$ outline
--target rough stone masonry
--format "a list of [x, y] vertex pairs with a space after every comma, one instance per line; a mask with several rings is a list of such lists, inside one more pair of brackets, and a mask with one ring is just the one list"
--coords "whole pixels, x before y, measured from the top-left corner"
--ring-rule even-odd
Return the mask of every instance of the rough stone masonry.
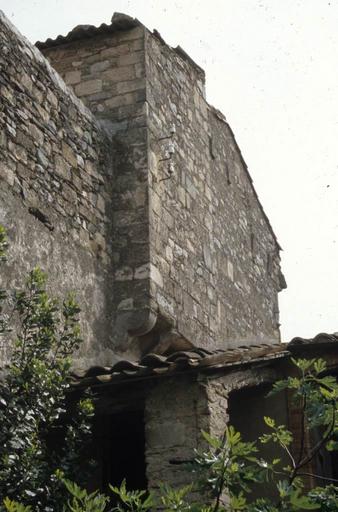
[[[120, 357], [136, 358], [150, 350], [160, 352], [176, 337], [206, 348], [220, 348], [279, 340], [278, 293], [285, 284], [280, 268], [279, 245], [259, 201], [243, 158], [224, 116], [205, 101], [205, 73], [179, 48], [170, 48], [157, 32], [152, 33], [136, 20], [124, 15], [115, 14], [110, 25], [77, 27], [66, 36], [32, 46], [1, 13], [0, 22], [0, 94], [1, 98], [0, 177], [0, 221], [8, 230], [11, 246], [7, 273], [9, 286], [17, 286], [31, 267], [38, 264], [48, 272], [52, 289], [60, 295], [71, 289], [76, 291], [83, 313], [84, 348], [77, 358], [76, 365], [110, 364]], [[6, 358], [6, 347], [2, 347], [2, 359]]]

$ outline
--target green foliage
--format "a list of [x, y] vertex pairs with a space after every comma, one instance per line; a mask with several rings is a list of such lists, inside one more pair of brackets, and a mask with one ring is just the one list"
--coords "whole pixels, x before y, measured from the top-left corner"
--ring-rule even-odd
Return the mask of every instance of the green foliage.
[[32, 510], [30, 506], [25, 506], [15, 501], [10, 500], [9, 498], [5, 498], [4, 501], [5, 510], [9, 512], [31, 512], [31, 510]]
[[203, 431], [203, 435], [210, 447], [209, 451], [197, 454], [195, 462], [200, 478], [200, 486], [207, 487], [211, 492], [211, 496], [220, 501], [226, 485], [226, 487], [233, 510], [241, 510], [243, 501], [242, 492], [249, 493], [252, 485], [267, 479], [270, 468], [268, 464], [260, 460], [256, 456], [258, 450], [255, 443], [251, 442], [243, 442], [240, 434], [231, 426], [226, 429], [224, 439], [216, 439]]
[[318, 487], [309, 492], [309, 497], [316, 503], [320, 505], [321, 512], [338, 512], [338, 487], [333, 485], [329, 485], [325, 487]]
[[104, 512], [106, 508], [109, 498], [97, 492], [89, 493], [84, 489], [82, 489], [76, 484], [66, 479], [62, 479], [62, 483], [63, 482], [71, 497], [72, 498], [67, 500], [67, 504], [64, 509], [71, 512]]
[[116, 487], [110, 486], [110, 489], [118, 496], [119, 500], [119, 504], [111, 510], [118, 512], [126, 511], [133, 512], [147, 512], [152, 509], [154, 504], [152, 494], [148, 495], [148, 493], [144, 490], [139, 490], [127, 491], [126, 485], [126, 481], [124, 479], [120, 487]]
[[6, 259], [6, 254], [8, 246], [8, 243], [7, 236], [5, 228], [1, 225], [0, 226], [0, 259], [3, 261], [7, 260]]
[[[8, 498], [0, 506], [0, 510], [30, 510], [29, 506], [36, 511], [62, 511], [62, 499], [66, 494], [64, 486], [56, 476], [56, 470], [63, 470], [71, 479], [78, 476], [80, 448], [90, 432], [90, 417], [93, 413], [93, 407], [89, 398], [83, 397], [75, 406], [70, 419], [65, 426], [64, 421], [66, 410], [66, 395], [69, 390], [69, 373], [71, 365], [71, 355], [81, 344], [78, 319], [80, 310], [73, 296], [69, 295], [61, 304], [46, 292], [46, 275], [36, 267], [29, 275], [24, 288], [11, 294], [4, 292], [0, 294], [0, 332], [5, 346], [12, 347], [10, 361], [0, 385], [0, 496]], [[4, 259], [7, 242], [4, 230], [0, 228], [0, 256]], [[59, 445], [57, 451], [50, 441], [53, 436], [57, 436]], [[17, 504], [16, 500], [24, 505]]]
[[[0, 288], [0, 342], [2, 336], [6, 333], [7, 329], [7, 318], [4, 307], [7, 297], [7, 293], [5, 289]], [[6, 260], [6, 254], [8, 246], [7, 237], [5, 229], [0, 224], [0, 264]]]
[[271, 441], [281, 446], [285, 449], [292, 443], [293, 437], [290, 431], [286, 429], [284, 425], [280, 425], [276, 426], [275, 422], [272, 418], [268, 417], [264, 417], [264, 421], [267, 426], [271, 428], [272, 432], [269, 434], [264, 434], [259, 438], [262, 444], [265, 444]]
[[190, 493], [193, 489], [193, 485], [189, 485], [178, 489], [173, 489], [167, 485], [163, 485], [161, 489], [161, 496], [160, 500], [161, 504], [161, 508], [163, 508], [168, 512], [191, 512], [197, 510], [196, 505], [192, 503], [187, 499]]

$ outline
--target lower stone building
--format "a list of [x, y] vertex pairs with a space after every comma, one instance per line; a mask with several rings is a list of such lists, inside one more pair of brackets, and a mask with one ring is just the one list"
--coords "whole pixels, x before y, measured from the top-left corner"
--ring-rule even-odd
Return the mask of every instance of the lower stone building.
[[[253, 441], [268, 430], [263, 419], [265, 415], [271, 417], [291, 430], [294, 438], [294, 449], [298, 450], [301, 440], [301, 421], [298, 410], [294, 408], [291, 398], [285, 392], [269, 397], [268, 393], [275, 381], [291, 375], [295, 371], [290, 358], [324, 358], [327, 363], [327, 373], [338, 376], [338, 335], [320, 334], [312, 339], [294, 338], [289, 344], [254, 345], [225, 350], [210, 351], [192, 346], [184, 348], [184, 342], [169, 346], [163, 354], [148, 354], [138, 362], [125, 360], [110, 367], [96, 367], [74, 375], [74, 387], [90, 386], [95, 392], [97, 403], [95, 438], [95, 453], [99, 463], [97, 472], [93, 480], [93, 488], [107, 489], [107, 483], [119, 484], [125, 477], [132, 489], [145, 488], [157, 492], [162, 482], [178, 487], [191, 483], [193, 477], [186, 465], [194, 459], [197, 450], [206, 449], [201, 430], [221, 438], [227, 425], [232, 425], [241, 432], [244, 440]], [[337, 478], [338, 472], [338, 459], [336, 454], [324, 451], [321, 460], [315, 459], [303, 469], [306, 474], [323, 474], [323, 468], [327, 477]], [[269, 460], [284, 455], [277, 450], [274, 454], [270, 445], [262, 450], [261, 454]], [[306, 477], [305, 482], [309, 488], [323, 483], [312, 477]], [[266, 485], [263, 492], [266, 496], [273, 495], [273, 489]], [[305, 450], [316, 441], [306, 436]]]

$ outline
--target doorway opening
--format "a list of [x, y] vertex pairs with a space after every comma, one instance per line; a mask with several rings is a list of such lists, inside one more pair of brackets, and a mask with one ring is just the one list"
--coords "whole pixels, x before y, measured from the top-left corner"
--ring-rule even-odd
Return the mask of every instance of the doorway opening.
[[[269, 429], [264, 422], [264, 416], [268, 416], [274, 418], [277, 424], [287, 424], [287, 413], [286, 396], [282, 393], [272, 396], [267, 396], [272, 386], [269, 384], [263, 384], [258, 386], [240, 389], [230, 393], [228, 406], [229, 422], [236, 430], [240, 432], [244, 441], [249, 442], [256, 441], [264, 433], [268, 433]], [[282, 450], [274, 444], [260, 444], [258, 441], [259, 456], [268, 461], [278, 458], [284, 460], [285, 456]], [[269, 482], [264, 482], [264, 488], [257, 485], [253, 487], [250, 497], [253, 500], [262, 496], [269, 498], [275, 498], [277, 495], [276, 487]]]
[[93, 454], [97, 463], [95, 473], [88, 486], [92, 490], [99, 489], [110, 496], [114, 502], [114, 495], [109, 489], [109, 484], [119, 487], [125, 478], [128, 490], [147, 489], [145, 453], [145, 443], [144, 410], [139, 411], [123, 411], [118, 413], [108, 414], [99, 414], [94, 418], [93, 439]]

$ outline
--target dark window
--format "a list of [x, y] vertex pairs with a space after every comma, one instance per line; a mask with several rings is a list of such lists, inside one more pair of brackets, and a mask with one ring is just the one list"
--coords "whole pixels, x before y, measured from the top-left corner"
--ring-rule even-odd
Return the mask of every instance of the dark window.
[[93, 478], [89, 484], [90, 489], [100, 489], [104, 492], [108, 492], [109, 484], [115, 486], [119, 486], [125, 477], [128, 490], [147, 489], [145, 454], [144, 416], [143, 411], [132, 411], [130, 412], [121, 412], [117, 414], [107, 414], [97, 415], [94, 422], [93, 437], [93, 455], [97, 462], [96, 468], [94, 472]]

